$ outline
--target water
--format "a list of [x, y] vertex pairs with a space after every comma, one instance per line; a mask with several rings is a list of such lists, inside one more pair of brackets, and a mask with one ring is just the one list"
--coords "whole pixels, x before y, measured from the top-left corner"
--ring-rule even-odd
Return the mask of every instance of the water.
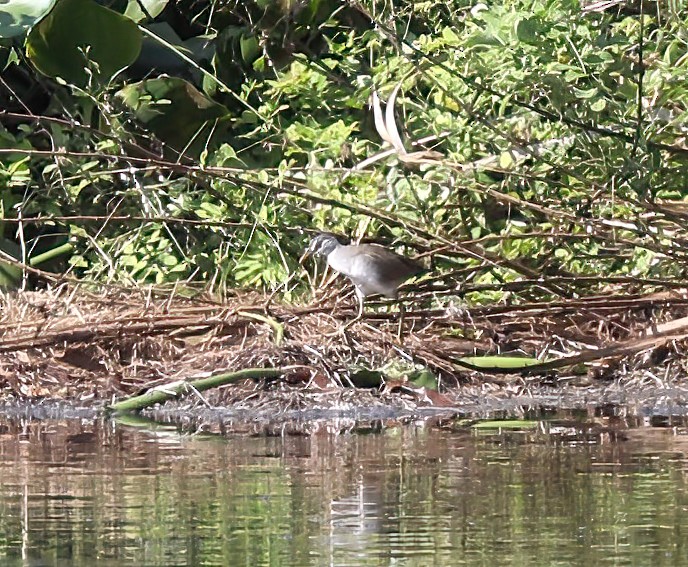
[[525, 431], [479, 431], [453, 426], [442, 429], [419, 426], [390, 427], [377, 432], [333, 434], [325, 426], [310, 436], [270, 437], [187, 435], [172, 429], [136, 428], [105, 420], [37, 421], [0, 420], [0, 565], [92, 566], [99, 565], [171, 566], [176, 565], [280, 566], [473, 565], [688, 565], [687, 427], [665, 422], [659, 428], [620, 420], [587, 425], [549, 420]]

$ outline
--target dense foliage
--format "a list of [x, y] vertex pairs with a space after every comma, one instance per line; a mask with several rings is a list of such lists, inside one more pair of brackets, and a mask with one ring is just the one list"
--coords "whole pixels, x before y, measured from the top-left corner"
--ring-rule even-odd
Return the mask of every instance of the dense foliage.
[[[35, 12], [0, 29], [0, 108], [0, 276], [4, 285], [20, 285], [24, 273], [18, 263], [103, 282], [143, 283], [210, 282], [213, 288], [282, 288], [289, 298], [305, 279], [296, 261], [312, 229], [325, 229], [399, 246], [431, 257], [435, 270], [428, 282], [437, 301], [472, 291], [474, 301], [547, 298], [591, 292], [606, 284], [668, 286], [685, 279], [688, 208], [688, 81], [688, 11], [678, 2], [599, 2], [591, 5], [571, 0], [396, 2], [320, 0], [169, 0], [63, 0], [36, 3]], [[373, 92], [386, 102], [398, 86], [396, 101], [374, 120]]]

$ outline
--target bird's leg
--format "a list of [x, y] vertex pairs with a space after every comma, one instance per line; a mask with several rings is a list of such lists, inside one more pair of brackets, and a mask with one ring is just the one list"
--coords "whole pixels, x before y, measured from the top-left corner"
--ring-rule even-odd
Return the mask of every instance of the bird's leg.
[[352, 325], [362, 319], [363, 314], [364, 302], [364, 296], [359, 290], [356, 286], [355, 290], [359, 305], [358, 313], [355, 318], [347, 322], [343, 325], [338, 328], [338, 330], [332, 333], [325, 336], [336, 336], [342, 334]]
[[403, 343], [404, 320], [405, 312], [405, 306], [402, 300], [399, 304], [399, 320], [397, 334], [397, 338], [399, 343]]
[[359, 308], [358, 313], [356, 317], [353, 321], [357, 321], [361, 319], [362, 319], [364, 307], [364, 301], [365, 297], [363, 293], [358, 287], [355, 290], [356, 296], [358, 300], [359, 304]]
[[355, 323], [362, 319], [364, 306], [364, 296], [357, 286], [355, 289], [357, 300], [358, 298], [359, 307], [358, 312], [355, 318], [349, 321], [342, 327], [341, 331], [343, 332]]

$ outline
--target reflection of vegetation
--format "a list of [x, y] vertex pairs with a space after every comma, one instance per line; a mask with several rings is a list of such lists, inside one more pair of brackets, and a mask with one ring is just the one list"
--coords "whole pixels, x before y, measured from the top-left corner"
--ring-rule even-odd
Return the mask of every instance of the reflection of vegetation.
[[[68, 0], [53, 7], [46, 0], [22, 15], [2, 7], [0, 105], [9, 111], [0, 115], [0, 251], [29, 265], [35, 256], [70, 242], [44, 269], [74, 271], [80, 278], [151, 283], [203, 280], [217, 285], [274, 288], [287, 283], [303, 240], [297, 228], [323, 228], [392, 241], [400, 239], [419, 249], [443, 249], [435, 255], [437, 292], [451, 295], [466, 277], [483, 287], [476, 299], [491, 302], [506, 296], [500, 286], [525, 276], [533, 283], [507, 293], [527, 297], [569, 294], [577, 276], [593, 276], [585, 285], [596, 287], [599, 275], [629, 277], [617, 285], [643, 285], [639, 278], [683, 277], [686, 251], [675, 244], [686, 237], [684, 117], [687, 109], [685, 38], [680, 33], [687, 14], [677, 3], [640, 3], [641, 14], [624, 5], [602, 12], [582, 11], [578, 3], [513, 0], [489, 6], [462, 1], [385, 3], [324, 0], [293, 2], [120, 1]], [[397, 149], [386, 158], [357, 167], [380, 151], [382, 141], [368, 104], [374, 90], [384, 99], [401, 84], [396, 119], [409, 152], [423, 150], [414, 143], [428, 137], [426, 159], [414, 164]], [[0, 285], [15, 285], [20, 275], [6, 264], [0, 265]], [[556, 286], [541, 283], [540, 277], [557, 278]]]
[[600, 554], [621, 564], [671, 565], [680, 557], [687, 527], [684, 467], [686, 444], [669, 430], [631, 429], [627, 441], [607, 443], [599, 434], [565, 438], [536, 432], [470, 435], [421, 429], [393, 429], [377, 435], [329, 435], [220, 439], [198, 439], [110, 426], [85, 434], [78, 423], [33, 422], [27, 426], [10, 423], [1, 439], [3, 484], [0, 488], [0, 553], [4, 565], [20, 564], [22, 527], [27, 528], [25, 550], [31, 558], [42, 556], [47, 564], [93, 565], [93, 561], [135, 565], [208, 564], [239, 565], [339, 565], [388, 564], [398, 558], [411, 565], [470, 563], [496, 565], [576, 564], [599, 561]]

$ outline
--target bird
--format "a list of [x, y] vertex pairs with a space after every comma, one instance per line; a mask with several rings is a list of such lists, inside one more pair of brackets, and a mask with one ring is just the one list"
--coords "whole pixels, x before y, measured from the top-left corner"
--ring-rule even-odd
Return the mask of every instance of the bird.
[[410, 258], [400, 255], [385, 247], [377, 244], [350, 244], [341, 236], [327, 232], [320, 232], [313, 237], [302, 257], [301, 262], [312, 256], [326, 257], [328, 265], [337, 272], [347, 277], [354, 285], [359, 304], [358, 315], [347, 326], [362, 318], [364, 300], [368, 295], [377, 294], [396, 299], [399, 286], [411, 277], [427, 271], [420, 263]]

